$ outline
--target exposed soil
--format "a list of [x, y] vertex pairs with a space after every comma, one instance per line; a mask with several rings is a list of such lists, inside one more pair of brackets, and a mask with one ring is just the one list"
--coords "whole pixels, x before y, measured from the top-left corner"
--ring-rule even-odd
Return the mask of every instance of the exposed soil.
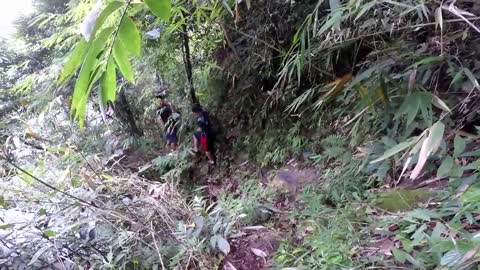
[[282, 236], [277, 232], [266, 229], [263, 230], [251, 232], [246, 231], [246, 235], [242, 236], [242, 237], [230, 239], [231, 249], [231, 253], [225, 258], [222, 270], [251, 270], [270, 269], [272, 266], [272, 261], [274, 254], [279, 247]]

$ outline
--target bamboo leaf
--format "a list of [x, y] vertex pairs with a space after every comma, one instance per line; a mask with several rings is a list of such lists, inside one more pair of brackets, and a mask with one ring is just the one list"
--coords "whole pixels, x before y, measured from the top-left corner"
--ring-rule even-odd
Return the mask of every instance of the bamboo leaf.
[[58, 79], [57, 82], [59, 84], [63, 83], [66, 79], [71, 77], [76, 70], [80, 67], [90, 44], [83, 38], [77, 43], [77, 44], [71, 53], [63, 69], [61, 74]]
[[364, 80], [370, 78], [375, 72], [379, 71], [388, 66], [394, 64], [394, 61], [389, 59], [390, 60], [383, 61], [376, 65], [369, 68], [358, 75], [348, 84], [347, 88], [351, 88], [353, 87]]
[[169, 0], [145, 0], [145, 3], [154, 15], [165, 21], [168, 21], [171, 11], [171, 1]]
[[450, 87], [461, 80], [463, 76], [464, 72], [463, 69], [460, 69], [453, 77], [449, 87]]
[[442, 8], [440, 7], [438, 7], [435, 12], [435, 22], [437, 26], [440, 26], [440, 29], [443, 30], [443, 21]]
[[115, 60], [120, 71], [127, 80], [133, 83], [134, 83], [134, 79], [133, 70], [127, 55], [123, 46], [121, 42], [116, 42], [114, 46], [113, 52]]
[[230, 245], [226, 239], [219, 235], [217, 235], [217, 244], [219, 249], [226, 255], [228, 255], [229, 252], [230, 254]]
[[425, 140], [420, 151], [419, 158], [417, 164], [409, 177], [413, 180], [417, 178], [422, 170], [430, 154], [435, 153], [438, 149], [443, 137], [445, 126], [442, 122], [438, 121], [430, 128], [428, 136]]
[[442, 256], [440, 263], [443, 266], [453, 267], [462, 260], [463, 255], [456, 249], [449, 251]]
[[111, 27], [103, 30], [93, 42], [88, 51], [80, 72], [75, 84], [70, 111], [70, 117], [74, 116], [80, 120], [80, 126], [82, 127], [86, 103], [85, 97], [87, 98], [91, 88], [93, 78], [92, 73], [98, 61], [97, 57], [104, 48], [108, 39], [112, 34], [114, 29]]
[[413, 148], [408, 152], [408, 156], [405, 163], [400, 176], [399, 179], [403, 176], [407, 169], [411, 164], [415, 155], [418, 153], [425, 140], [425, 135], [424, 137], [423, 134], [420, 137], [420, 138]]
[[432, 113], [432, 96], [430, 93], [424, 92], [420, 92], [417, 94], [419, 100], [421, 113], [423, 118], [427, 125], [428, 126], [432, 126], [432, 120], [433, 122]]
[[333, 13], [331, 17], [323, 24], [318, 33], [316, 33], [317, 36], [321, 35], [335, 25], [336, 25], [342, 20], [343, 16], [343, 12], [339, 10], [338, 10], [334, 13]]
[[52, 230], [48, 229], [44, 231], [43, 234], [47, 237], [51, 237], [55, 236], [55, 232]]
[[406, 255], [407, 253], [394, 247], [393, 247], [391, 251], [396, 260], [403, 264], [404, 263], [405, 263], [407, 255], [406, 257]]
[[463, 70], [466, 75], [472, 83], [476, 89], [480, 91], [480, 85], [474, 74], [468, 69], [467, 68], [463, 68]]
[[108, 102], [108, 101], [113, 102], [115, 101], [116, 93], [116, 72], [115, 65], [113, 59], [110, 59], [107, 65], [106, 71], [103, 75], [100, 86], [100, 93], [102, 106], [106, 106]]
[[410, 66], [409, 69], [416, 68], [422, 65], [428, 64], [441, 62], [445, 60], [445, 57], [441, 56], [429, 56], [431, 57], [426, 57]]
[[331, 12], [332, 13], [333, 13], [337, 10], [340, 5], [340, 1], [338, 0], [329, 0], [329, 4]]
[[398, 153], [406, 149], [411, 146], [417, 142], [418, 137], [414, 137], [405, 142], [400, 143], [389, 149], [380, 157], [370, 162], [371, 163], [376, 163], [386, 159], [393, 156]]
[[458, 135], [456, 135], [454, 139], [454, 151], [453, 156], [455, 157], [459, 157], [464, 151], [466, 147], [466, 143], [464, 139]]
[[235, 16], [233, 12], [233, 11], [229, 5], [226, 0], [223, 0], [222, 3], [222, 4], [228, 12], [229, 12], [232, 17], [234, 17]]
[[140, 55], [141, 49], [141, 40], [140, 33], [137, 27], [130, 17], [128, 17], [123, 20], [119, 30], [118, 38], [122, 43], [124, 47], [129, 53], [131, 55], [136, 56]]
[[454, 163], [454, 161], [452, 157], [447, 155], [438, 169], [437, 172], [437, 177], [443, 177], [448, 176], [453, 167]]
[[417, 115], [420, 108], [421, 102], [421, 97], [417, 94], [419, 93], [413, 93], [405, 98], [404, 101], [396, 113], [395, 118], [396, 119], [397, 119], [401, 116], [406, 114], [407, 121], [406, 123], [408, 127], [414, 120]]
[[451, 109], [446, 105], [446, 103], [437, 96], [433, 94], [432, 95], [432, 104], [438, 108], [450, 113], [451, 113]]
[[480, 202], [480, 185], [478, 184], [476, 184], [471, 186], [462, 194], [461, 198], [462, 202], [467, 203], [475, 203]]
[[12, 224], [0, 224], [0, 230], [5, 230], [11, 228], [12, 228], [15, 226]]
[[0, 206], [4, 208], [6, 208], [8, 205], [6, 201], [5, 200], [3, 195], [0, 195]]
[[31, 259], [27, 265], [30, 266], [36, 262], [37, 262], [40, 256], [48, 250], [51, 246], [49, 245], [45, 245], [41, 248], [33, 255]]
[[94, 71], [92, 72], [92, 76], [91, 76], [87, 87], [86, 90], [80, 99], [77, 105], [77, 109], [75, 113], [75, 118], [78, 119], [80, 128], [84, 127], [85, 114], [87, 106], [88, 99], [92, 88], [95, 83], [96, 83], [102, 74], [103, 71], [105, 66], [102, 62], [100, 64], [96, 66]]
[[126, 2], [118, 1], [112, 1], [104, 8], [96, 20], [94, 29], [93, 30], [90, 37], [94, 38], [99, 29], [102, 27], [107, 18], [117, 10], [126, 4], [124, 3]]
[[[437, 213], [427, 209], [415, 209], [408, 213], [408, 216], [414, 218], [426, 221], [431, 221], [432, 218], [438, 218], [439, 216]], [[425, 230], [426, 226], [421, 226], [418, 231], [417, 229], [418, 234], [420, 234]], [[413, 235], [412, 238], [414, 238]]]
[[448, 230], [446, 226], [440, 222], [436, 222], [436, 226], [434, 228], [430, 237], [430, 241], [434, 242], [438, 242], [442, 240], [442, 234], [448, 233]]
[[371, 1], [373, 2], [370, 2], [362, 6], [362, 8], [358, 14], [357, 15], [354, 21], [356, 21], [363, 15], [368, 11], [376, 4], [378, 3], [375, 1]]

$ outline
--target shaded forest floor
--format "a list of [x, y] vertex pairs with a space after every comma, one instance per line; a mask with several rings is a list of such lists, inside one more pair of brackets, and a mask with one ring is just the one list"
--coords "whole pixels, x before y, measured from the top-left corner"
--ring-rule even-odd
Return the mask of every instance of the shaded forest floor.
[[[321, 168], [307, 159], [288, 159], [284, 165], [273, 168], [263, 168], [252, 162], [246, 156], [234, 158], [226, 157], [231, 160], [210, 170], [206, 161], [199, 157], [189, 156], [188, 177], [180, 179], [181, 184], [191, 191], [188, 196], [199, 195], [206, 199], [210, 205], [221, 204], [235, 199], [240, 204], [246, 203], [250, 208], [245, 220], [236, 223], [228, 238], [230, 246], [228, 255], [223, 256], [218, 253], [214, 258], [221, 261], [219, 269], [236, 270], [276, 269], [283, 262], [298, 264], [304, 259], [318, 260], [313, 255], [318, 247], [311, 246], [312, 238], [319, 237], [318, 232], [324, 230], [328, 236], [323, 235], [315, 245], [325, 245], [327, 250], [321, 251], [322, 255], [332, 256], [332, 261], [324, 261], [324, 267], [328, 269], [338, 261], [338, 267], [346, 267], [343, 260], [354, 262], [359, 265], [378, 264], [380, 268], [382, 260], [394, 260], [394, 255], [391, 250], [399, 248], [403, 245], [394, 233], [401, 228], [394, 224], [386, 224], [381, 221], [405, 216], [407, 211], [419, 206], [436, 205], [437, 191], [442, 191], [448, 183], [444, 178], [433, 177], [429, 180], [405, 181], [400, 183], [395, 187], [385, 186], [370, 190], [376, 199], [370, 199], [347, 202], [343, 205], [338, 205], [325, 197], [324, 193], [329, 192]], [[119, 164], [134, 171], [140, 169], [140, 174], [154, 181], [160, 180], [148, 175], [149, 164], [156, 155], [169, 156], [163, 151], [148, 154], [127, 152], [124, 156], [119, 157]], [[412, 267], [412, 263], [407, 260], [402, 263], [396, 263], [398, 268]], [[351, 231], [342, 236], [338, 234], [347, 227]]]

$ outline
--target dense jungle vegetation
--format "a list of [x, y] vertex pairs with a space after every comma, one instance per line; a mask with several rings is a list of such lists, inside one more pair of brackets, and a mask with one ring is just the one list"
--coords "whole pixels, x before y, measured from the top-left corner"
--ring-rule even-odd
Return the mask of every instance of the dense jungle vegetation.
[[[17, 18], [15, 35], [0, 39], [0, 269], [221, 269], [226, 270], [289, 269], [480, 269], [480, 0], [81, 0], [33, 0], [33, 13]], [[200, 103], [218, 123], [216, 167], [210, 167], [204, 157], [191, 154], [192, 136], [197, 120], [190, 114], [193, 103]], [[156, 112], [158, 91], [164, 91], [180, 113], [178, 151], [170, 152], [165, 146], [164, 133]]]

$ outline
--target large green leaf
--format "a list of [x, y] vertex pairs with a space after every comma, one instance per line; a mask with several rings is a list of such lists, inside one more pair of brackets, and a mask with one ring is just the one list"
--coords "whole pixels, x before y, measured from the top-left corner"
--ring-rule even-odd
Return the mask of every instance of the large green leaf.
[[89, 44], [83, 37], [77, 44], [74, 49], [70, 54], [68, 60], [65, 65], [60, 76], [59, 77], [57, 81], [58, 84], [62, 83], [73, 75], [76, 70], [81, 66], [83, 60], [88, 49]]
[[120, 71], [127, 80], [133, 83], [134, 83], [134, 76], [132, 67], [128, 58], [128, 56], [125, 52], [125, 48], [123, 47], [122, 43], [117, 41], [115, 44], [113, 51], [114, 57], [118, 67]]
[[108, 101], [113, 102], [115, 101], [116, 91], [116, 72], [115, 65], [113, 59], [110, 59], [107, 65], [106, 71], [103, 75], [100, 86], [100, 94], [102, 105], [103, 106], [105, 107], [107, 105]]
[[171, 11], [171, 1], [169, 0], [145, 0], [145, 3], [149, 8], [152, 12], [154, 14], [158, 17], [165, 21], [169, 19]]
[[84, 100], [85, 96], [88, 95], [92, 85], [93, 74], [95, 68], [98, 63], [98, 59], [97, 58], [100, 52], [105, 48], [108, 38], [112, 35], [114, 28], [110, 27], [103, 30], [94, 41], [90, 41], [91, 45], [88, 51], [84, 61], [79, 75], [76, 82], [72, 99], [70, 114], [81, 121], [80, 126], [82, 126], [83, 122], [84, 115], [86, 103]]
[[111, 1], [100, 14], [97, 19], [95, 23], [95, 26], [91, 34], [90, 38], [94, 40], [96, 32], [102, 27], [106, 19], [117, 10], [126, 4], [124, 3], [126, 2], [118, 1]]
[[140, 33], [137, 27], [133, 21], [128, 17], [123, 20], [121, 25], [119, 29], [118, 37], [122, 43], [124, 47], [129, 53], [130, 55], [137, 56], [141, 53], [141, 40]]

